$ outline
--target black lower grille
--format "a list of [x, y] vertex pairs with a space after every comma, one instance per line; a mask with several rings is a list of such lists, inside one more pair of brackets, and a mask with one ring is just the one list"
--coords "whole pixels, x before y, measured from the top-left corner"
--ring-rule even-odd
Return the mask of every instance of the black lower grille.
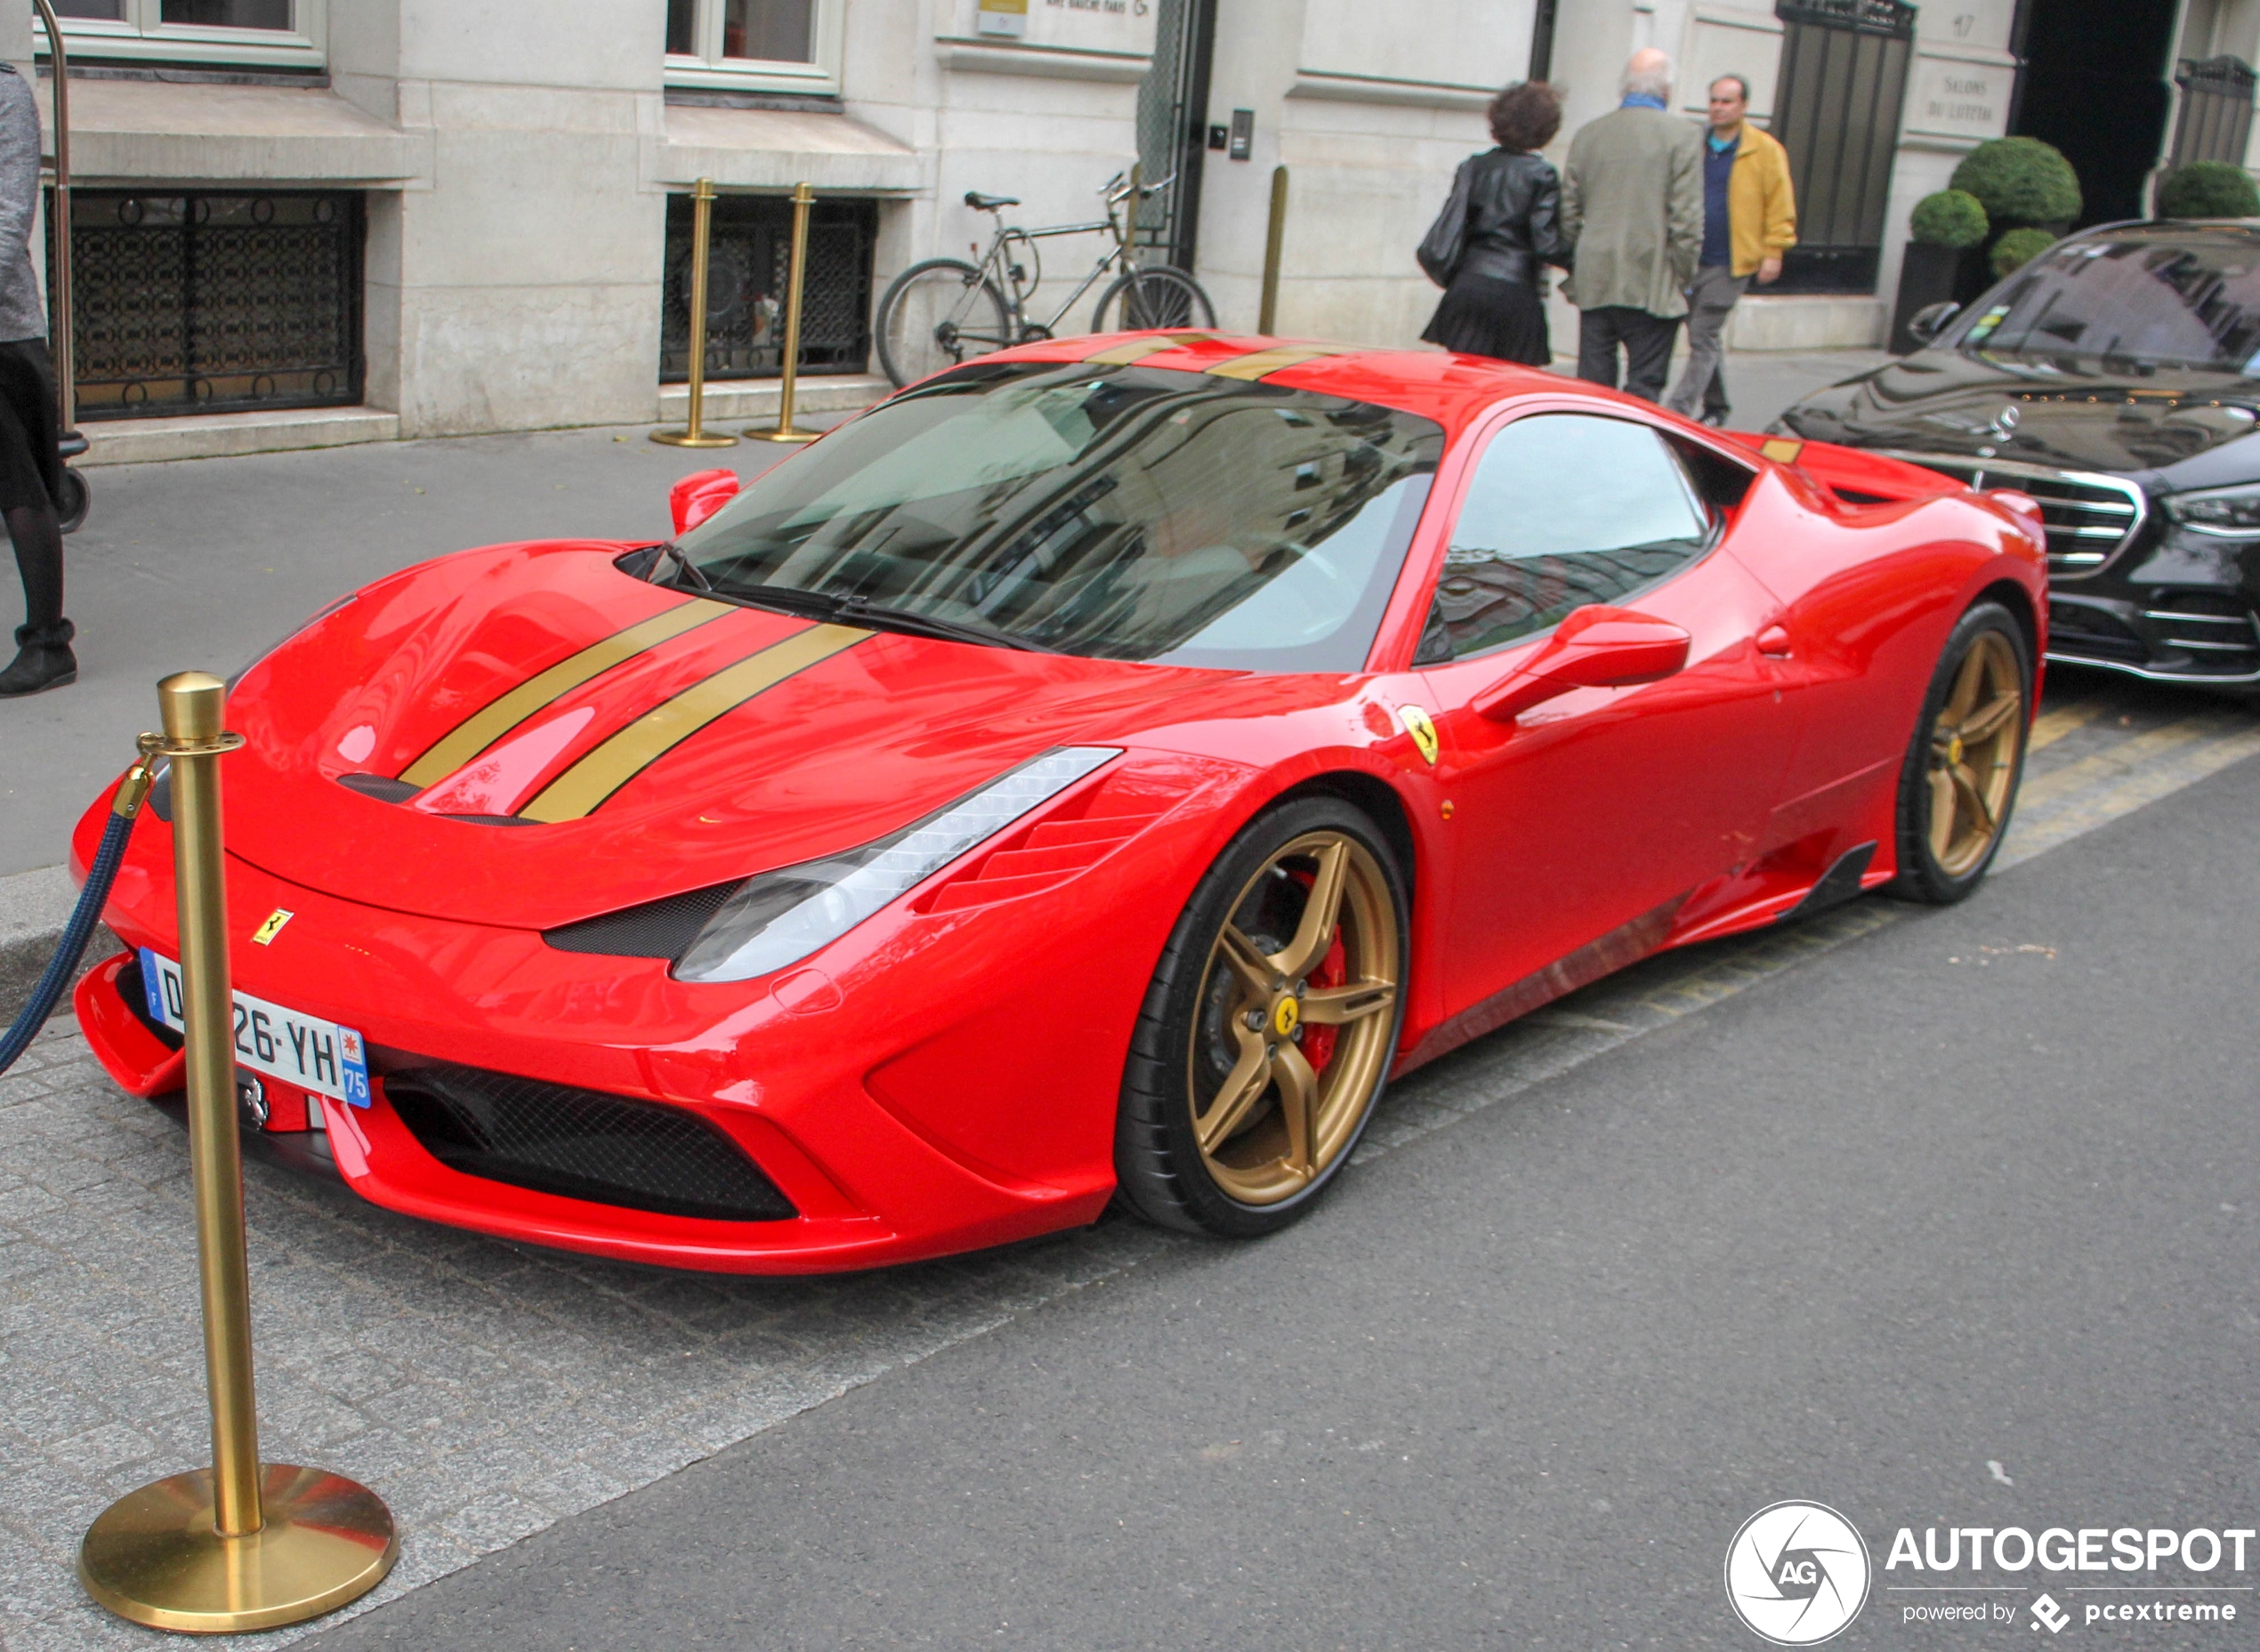
[[785, 1221], [799, 1214], [794, 1205], [722, 1131], [689, 1110], [477, 1069], [450, 1066], [414, 1068], [383, 1076], [383, 1091], [394, 1111], [423, 1147], [443, 1164], [469, 1175], [561, 1196], [666, 1214], [735, 1221]]
[[2247, 674], [2260, 667], [2260, 628], [2251, 609], [2234, 596], [2208, 592], [2159, 592], [2143, 613], [2163, 645], [2190, 657], [2192, 670], [2207, 674]]
[[2058, 601], [2049, 606], [2049, 650], [2052, 655], [2074, 655], [2095, 659], [2141, 663], [2147, 660], [2151, 650], [2139, 636], [2116, 616], [2102, 609]]
[[140, 957], [136, 955], [123, 966], [115, 979], [115, 986], [120, 998], [139, 1023], [167, 1049], [177, 1051], [184, 1046], [182, 1035], [166, 1024], [151, 1017], [149, 1011], [147, 992]]

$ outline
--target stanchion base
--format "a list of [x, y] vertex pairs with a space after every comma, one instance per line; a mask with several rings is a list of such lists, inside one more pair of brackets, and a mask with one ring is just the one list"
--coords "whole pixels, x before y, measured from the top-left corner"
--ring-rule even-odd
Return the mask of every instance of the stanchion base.
[[649, 439], [655, 442], [670, 446], [696, 448], [715, 448], [736, 445], [737, 438], [727, 434], [703, 432], [694, 435], [686, 430], [653, 431]]
[[208, 1633], [241, 1632], [294, 1624], [319, 1616], [361, 1596], [386, 1576], [399, 1553], [399, 1537], [390, 1511], [377, 1495], [352, 1480], [319, 1470], [270, 1463], [262, 1467], [263, 1528], [247, 1536], [230, 1539], [215, 1534], [213, 1473], [203, 1469], [154, 1482], [120, 1499], [96, 1519], [82, 1543], [78, 1569], [81, 1584], [98, 1604], [131, 1621], [164, 1630]]
[[803, 443], [816, 439], [823, 431], [795, 429], [789, 430], [775, 427], [749, 427], [742, 432], [747, 439], [785, 443]]

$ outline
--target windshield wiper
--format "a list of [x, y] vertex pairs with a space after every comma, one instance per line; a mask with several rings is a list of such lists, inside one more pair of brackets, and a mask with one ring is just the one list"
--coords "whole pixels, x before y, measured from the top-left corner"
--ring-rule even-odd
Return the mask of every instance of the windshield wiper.
[[707, 586], [716, 596], [745, 604], [831, 622], [981, 646], [1002, 647], [1025, 651], [1045, 652], [1038, 644], [987, 627], [943, 619], [908, 609], [872, 603], [861, 596], [770, 585], [743, 586]]
[[700, 591], [712, 593], [714, 586], [706, 575], [686, 557], [673, 542], [668, 542], [655, 548], [656, 553], [646, 576], [650, 584], [674, 584], [678, 582], [661, 578], [660, 571], [669, 559], [673, 560], [679, 572], [677, 578], [685, 580]]

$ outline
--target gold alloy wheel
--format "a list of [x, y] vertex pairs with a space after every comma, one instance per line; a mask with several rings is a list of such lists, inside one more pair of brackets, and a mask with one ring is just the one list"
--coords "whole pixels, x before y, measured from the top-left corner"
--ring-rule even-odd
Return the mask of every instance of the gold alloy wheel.
[[1941, 872], [1960, 878], [1982, 861], [1997, 839], [2009, 802], [2025, 727], [2022, 678], [2009, 641], [1996, 630], [1980, 634], [1957, 670], [1951, 690], [1932, 729], [1928, 772], [1930, 794], [1929, 849]]
[[1247, 1205], [1271, 1205], [1289, 1198], [1320, 1178], [1354, 1139], [1387, 1071], [1401, 968], [1395, 907], [1388, 879], [1370, 850], [1345, 833], [1321, 828], [1282, 845], [1241, 890], [1205, 966], [1188, 1068], [1188, 1092], [1196, 1141], [1215, 1185], [1229, 1197]]

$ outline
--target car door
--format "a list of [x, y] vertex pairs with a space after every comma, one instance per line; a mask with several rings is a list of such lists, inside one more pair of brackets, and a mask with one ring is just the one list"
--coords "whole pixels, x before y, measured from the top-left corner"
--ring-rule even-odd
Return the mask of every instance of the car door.
[[[1634, 955], [1655, 943], [1685, 896], [1747, 860], [1774, 802], [1796, 738], [1800, 707], [1788, 673], [1755, 645], [1780, 605], [1722, 545], [1732, 529], [1659, 430], [1636, 419], [1594, 413], [1542, 411], [1515, 418], [1491, 435], [1464, 487], [1407, 694], [1425, 705], [1437, 729], [1436, 774], [1451, 802], [1457, 868], [1449, 913], [1444, 1013], [1456, 1014], [1589, 945], [1622, 935]], [[1482, 714], [1473, 702], [1532, 659], [1547, 634], [1580, 607], [1597, 602], [1675, 623], [1689, 634], [1686, 665], [1661, 680], [1630, 687], [1572, 689], [1503, 722]]]

